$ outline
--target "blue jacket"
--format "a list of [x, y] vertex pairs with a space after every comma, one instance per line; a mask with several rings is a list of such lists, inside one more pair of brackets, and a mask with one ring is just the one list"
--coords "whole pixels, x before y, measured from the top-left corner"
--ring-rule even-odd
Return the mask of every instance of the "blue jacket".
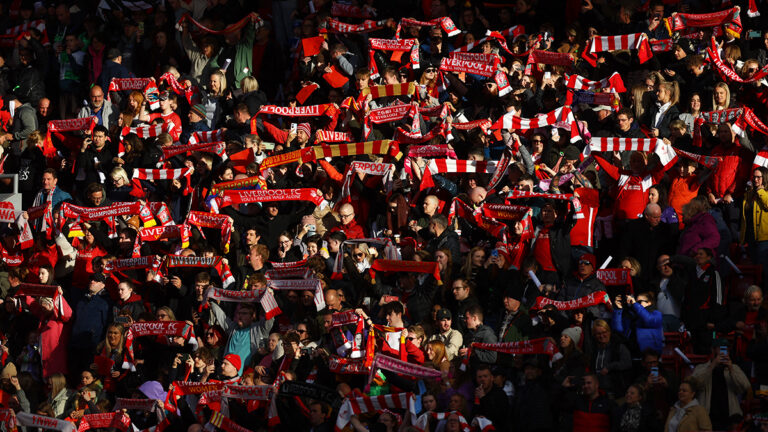
[[641, 352], [649, 348], [661, 353], [664, 345], [663, 329], [662, 324], [662, 315], [660, 311], [656, 310], [649, 311], [637, 303], [632, 304], [632, 311], [636, 317], [633, 330], [629, 316], [623, 316], [623, 309], [614, 308], [612, 323], [613, 329], [629, 339], [634, 331], [638, 347]]
[[101, 291], [94, 295], [83, 294], [77, 301], [74, 309], [74, 322], [71, 335], [71, 343], [72, 347], [93, 349], [104, 339], [106, 327], [112, 322], [112, 310], [109, 298], [105, 288]]

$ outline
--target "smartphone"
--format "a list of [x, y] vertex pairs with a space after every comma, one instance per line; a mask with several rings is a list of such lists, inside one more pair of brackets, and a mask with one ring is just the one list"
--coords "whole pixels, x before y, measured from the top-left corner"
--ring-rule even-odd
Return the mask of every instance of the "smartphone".
[[496, 258], [499, 256], [498, 250], [497, 249], [493, 249], [491, 253], [491, 257]]
[[728, 356], [728, 347], [727, 345], [723, 345], [721, 346], [720, 347], [720, 355], [723, 356]]
[[291, 123], [290, 131], [292, 134], [296, 134], [297, 132], [297, 123]]
[[652, 368], [651, 366], [650, 374], [652, 377], [657, 378], [659, 375], [659, 369], [657, 366], [653, 366]]
[[274, 150], [275, 146], [275, 143], [271, 142], [262, 142], [263, 145], [265, 150]]
[[316, 225], [314, 224], [308, 224], [307, 226], [307, 230], [311, 232], [315, 232], [316, 230]]
[[760, 38], [762, 35], [762, 31], [756, 30], [750, 30], [748, 33], [748, 37], [751, 38]]
[[548, 71], [544, 73], [543, 78], [546, 80], [551, 79], [551, 72]]

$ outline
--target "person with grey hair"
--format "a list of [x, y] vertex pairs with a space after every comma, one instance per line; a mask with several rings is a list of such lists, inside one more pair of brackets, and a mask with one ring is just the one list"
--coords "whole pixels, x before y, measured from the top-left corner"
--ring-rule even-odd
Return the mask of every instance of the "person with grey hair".
[[[642, 218], [628, 222], [623, 232], [619, 246], [618, 256], [630, 256], [636, 258], [643, 269], [650, 269], [655, 268], [657, 258], [662, 254], [670, 254], [674, 252], [674, 241], [677, 237], [678, 227], [673, 224], [661, 223], [662, 208], [657, 204], [651, 203], [646, 205]], [[653, 272], [645, 272], [640, 277], [646, 284], [654, 274]]]
[[440, 249], [449, 249], [452, 256], [460, 257], [461, 253], [458, 235], [452, 230], [448, 229], [448, 221], [447, 217], [441, 214], [436, 215], [431, 217], [429, 224], [429, 231], [434, 237], [430, 240], [425, 249], [433, 255]]

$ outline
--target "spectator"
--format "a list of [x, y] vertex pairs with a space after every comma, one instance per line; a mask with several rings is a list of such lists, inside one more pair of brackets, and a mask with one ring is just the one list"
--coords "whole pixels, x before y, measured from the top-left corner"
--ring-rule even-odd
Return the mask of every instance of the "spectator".
[[665, 425], [665, 430], [677, 432], [694, 431], [705, 431], [712, 430], [712, 425], [706, 408], [702, 406], [696, 398], [697, 392], [693, 386], [693, 380], [688, 380], [680, 384], [678, 395], [678, 400], [671, 409]]

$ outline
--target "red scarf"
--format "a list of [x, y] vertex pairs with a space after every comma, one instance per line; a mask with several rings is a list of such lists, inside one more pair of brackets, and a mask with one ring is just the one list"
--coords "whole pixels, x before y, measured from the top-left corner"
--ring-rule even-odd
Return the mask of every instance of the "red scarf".
[[435, 262], [423, 262], [399, 260], [387, 259], [376, 259], [371, 266], [371, 271], [372, 283], [375, 279], [375, 271], [386, 272], [410, 272], [431, 274], [437, 281], [438, 285], [442, 285], [438, 264]]
[[581, 309], [604, 304], [609, 309], [611, 309], [611, 302], [606, 291], [596, 291], [586, 296], [569, 301], [558, 301], [543, 297], [537, 297], [535, 305], [530, 310], [539, 310], [548, 305], [554, 305], [558, 311], [564, 311]]
[[222, 141], [216, 142], [205, 142], [193, 144], [164, 146], [161, 148], [163, 155], [163, 160], [167, 160], [177, 155], [186, 153], [197, 152], [206, 152], [215, 154], [225, 160], [227, 159], [226, 150], [226, 143]]
[[472, 349], [480, 349], [514, 355], [519, 355], [542, 354], [548, 355], [551, 359], [558, 351], [556, 344], [553, 343], [550, 338], [540, 338], [525, 341], [498, 343], [482, 343], [474, 342], [470, 345]]
[[[732, 8], [712, 13], [700, 14], [678, 13], [664, 19], [664, 23], [670, 34], [687, 28], [716, 27], [715, 36], [720, 34], [719, 27], [722, 26], [728, 34], [735, 38], [739, 38], [742, 30], [742, 26], [740, 18], [740, 9], [737, 7]], [[755, 10], [750, 3], [750, 11]]]
[[169, 255], [166, 259], [164, 264], [165, 268], [186, 267], [194, 267], [215, 268], [221, 279], [223, 287], [226, 288], [236, 281], [231, 272], [230, 268], [227, 264], [223, 262], [221, 256], [209, 257], [185, 257], [174, 255]]
[[148, 321], [146, 322], [134, 322], [129, 328], [125, 336], [125, 360], [123, 365], [123, 369], [128, 369], [135, 370], [134, 365], [134, 350], [133, 345], [135, 337], [154, 336], [182, 337], [193, 345], [193, 349], [197, 351], [197, 339], [196, 339], [193, 326], [183, 321]]
[[440, 65], [440, 70], [445, 71], [462, 73], [466, 73], [488, 77], [492, 77], [497, 67], [495, 63], [488, 64], [475, 61], [470, 61], [453, 58], [443, 58]]
[[386, 24], [385, 20], [378, 21], [366, 20], [361, 24], [352, 24], [344, 23], [328, 16], [325, 27], [320, 29], [320, 33], [340, 33], [344, 34], [357, 33], [366, 33], [382, 29]]
[[262, 19], [255, 13], [252, 12], [237, 22], [232, 24], [221, 30], [214, 30], [206, 27], [192, 18], [189, 14], [184, 14], [177, 23], [176, 27], [180, 29], [182, 23], [186, 21], [190, 23], [200, 31], [211, 34], [218, 35], [225, 35], [242, 29], [248, 24], [256, 24], [259, 28], [263, 23]]
[[291, 201], [309, 201], [317, 205], [321, 204], [323, 200], [322, 194], [316, 189], [310, 188], [302, 188], [298, 189], [282, 189], [260, 190], [226, 190], [220, 193], [215, 199], [218, 209], [235, 204], [242, 204], [262, 202]]
[[205, 240], [205, 235], [202, 228], [219, 228], [221, 231], [221, 245], [222, 249], [225, 254], [229, 252], [229, 245], [231, 237], [232, 227], [232, 221], [230, 217], [226, 215], [222, 215], [197, 211], [191, 211], [188, 215], [186, 223], [200, 228], [200, 232]]
[[87, 131], [91, 134], [98, 121], [96, 116], [93, 116], [76, 119], [54, 120], [48, 122], [46, 137], [44, 144], [43, 152], [46, 158], [51, 158], [56, 156], [56, 150], [52, 143], [51, 134], [57, 132], [72, 132]]
[[77, 432], [83, 432], [93, 428], [114, 428], [124, 432], [128, 430], [131, 424], [130, 418], [122, 412], [114, 412], [110, 413], [90, 414], [84, 415], [80, 420], [78, 427]]

